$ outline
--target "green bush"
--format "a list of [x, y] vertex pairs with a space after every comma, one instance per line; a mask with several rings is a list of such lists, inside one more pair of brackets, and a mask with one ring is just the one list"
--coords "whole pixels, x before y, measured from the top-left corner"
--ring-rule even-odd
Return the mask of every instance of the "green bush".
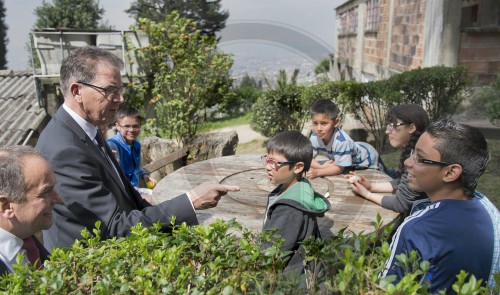
[[401, 102], [401, 97], [398, 92], [394, 91], [391, 84], [386, 80], [380, 80], [371, 82], [363, 83], [351, 81], [342, 93], [338, 101], [342, 105], [346, 112], [353, 114], [356, 119], [360, 120], [365, 127], [374, 137], [374, 146], [379, 152], [383, 149], [386, 138], [385, 131], [386, 115], [389, 109]]
[[251, 111], [252, 106], [260, 95], [262, 91], [261, 83], [257, 83], [255, 79], [246, 74], [243, 78], [239, 85], [233, 89], [226, 97], [224, 101], [220, 105], [220, 110], [232, 116]]
[[308, 106], [305, 105], [301, 97], [303, 87], [292, 85], [284, 85], [276, 89], [267, 91], [261, 94], [252, 108], [253, 116], [251, 124], [252, 128], [259, 132], [264, 136], [271, 137], [280, 132], [288, 130], [296, 130], [301, 131], [308, 117]]
[[489, 86], [485, 86], [479, 95], [479, 99], [478, 100], [484, 108], [489, 119], [493, 124], [500, 124], [500, 73], [496, 80], [492, 82]]
[[[451, 116], [469, 92], [469, 86], [466, 76], [466, 70], [463, 66], [453, 67], [436, 66], [428, 68], [417, 69], [392, 76], [390, 79], [363, 83], [355, 81], [341, 81], [325, 82], [302, 88], [300, 92], [294, 86], [288, 85], [282, 86], [261, 95], [254, 105], [253, 111], [254, 115], [252, 123], [254, 129], [269, 137], [281, 131], [288, 130], [300, 130], [305, 122], [309, 117], [309, 109], [313, 102], [320, 98], [330, 99], [336, 103], [342, 114], [350, 113], [354, 115], [374, 137], [374, 147], [381, 152], [385, 143], [385, 120], [388, 110], [395, 105], [403, 103], [415, 103], [423, 106], [427, 110], [431, 120]], [[491, 111], [500, 108], [500, 103], [490, 98]]]
[[[429, 263], [417, 261], [415, 251], [410, 257], [398, 256], [399, 261], [414, 272], [410, 272], [396, 285], [391, 284], [394, 278], [389, 277], [379, 280], [378, 275], [390, 253], [387, 241], [376, 247], [377, 233], [349, 235], [343, 231], [331, 238], [316, 241], [311, 239], [304, 241], [308, 274], [296, 275], [281, 272], [284, 266], [279, 248], [283, 240], [275, 240], [271, 248], [260, 250], [261, 243], [271, 240], [272, 232], [268, 231], [260, 235], [249, 232], [233, 221], [227, 223], [219, 220], [209, 226], [188, 226], [184, 224], [173, 228], [172, 234], [161, 233], [159, 224], [147, 229], [138, 224], [133, 228], [130, 237], [99, 241], [98, 230], [94, 230], [95, 238], [84, 230], [82, 240], [75, 243], [71, 248], [55, 249], [50, 260], [45, 263], [44, 269], [37, 271], [18, 265], [14, 267], [16, 272], [0, 278], [0, 293], [5, 294], [307, 294], [427, 294], [427, 286], [419, 278], [425, 275], [429, 267]], [[493, 290], [482, 288], [473, 276], [466, 281], [467, 275], [463, 273], [457, 276], [457, 282], [453, 287], [460, 294], [493, 294]], [[380, 218], [373, 225], [381, 238], [386, 239], [391, 228], [381, 229]], [[322, 271], [316, 271], [316, 265], [323, 265]]]
[[449, 67], [439, 66], [416, 69], [392, 76], [388, 81], [390, 87], [396, 92], [401, 92], [403, 102], [419, 104], [427, 110], [431, 121], [446, 117], [450, 117], [455, 111], [459, 104], [470, 94], [469, 83], [465, 66]]
[[253, 106], [253, 112], [252, 127], [265, 136], [270, 137], [282, 131], [289, 130], [302, 130], [305, 123], [310, 119], [309, 112], [310, 106], [318, 99], [329, 99], [335, 102], [338, 106], [342, 114], [345, 106], [337, 99], [349, 86], [352, 82], [339, 81], [333, 82], [329, 81], [306, 87], [300, 87], [292, 84], [280, 83], [281, 86], [274, 90], [270, 90], [261, 94], [257, 101]]
[[328, 81], [305, 87], [302, 93], [302, 97], [304, 105], [309, 109], [314, 102], [319, 99], [328, 99], [332, 101], [336, 104], [340, 111], [341, 115], [345, 115], [345, 108], [342, 102], [338, 100], [339, 96], [348, 89], [349, 85], [354, 82], [348, 81]]

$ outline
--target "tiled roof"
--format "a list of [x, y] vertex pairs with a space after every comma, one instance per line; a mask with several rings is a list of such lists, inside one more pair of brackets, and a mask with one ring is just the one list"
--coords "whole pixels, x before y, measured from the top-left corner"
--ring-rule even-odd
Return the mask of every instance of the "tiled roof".
[[0, 145], [22, 144], [24, 140], [31, 130], [37, 130], [47, 115], [45, 109], [40, 107], [37, 99], [34, 78], [32, 72], [16, 72], [9, 70], [0, 71]]

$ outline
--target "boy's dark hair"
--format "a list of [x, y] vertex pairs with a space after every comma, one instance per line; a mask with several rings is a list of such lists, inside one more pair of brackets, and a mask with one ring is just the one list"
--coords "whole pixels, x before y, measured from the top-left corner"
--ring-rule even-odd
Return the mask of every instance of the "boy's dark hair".
[[457, 163], [461, 165], [463, 170], [459, 180], [464, 188], [464, 193], [468, 198], [472, 198], [479, 178], [485, 170], [490, 157], [486, 141], [482, 133], [477, 129], [473, 127], [455, 122], [448, 119], [443, 119], [430, 124], [426, 131], [432, 138], [437, 139], [433, 147], [441, 154], [441, 161], [451, 163]]
[[116, 114], [116, 121], [118, 121], [126, 117], [133, 117], [138, 119], [141, 124], [142, 124], [143, 119], [142, 116], [140, 116], [139, 112], [134, 108], [129, 106], [121, 105], [118, 110]]
[[[312, 161], [313, 153], [313, 148], [309, 139], [301, 133], [297, 131], [285, 131], [276, 135], [269, 140], [266, 148], [268, 153], [273, 152], [284, 156], [288, 161], [299, 162], [304, 162], [304, 167], [303, 174], [309, 170]], [[302, 178], [302, 175], [299, 177]]]
[[415, 125], [416, 131], [410, 136], [408, 144], [404, 148], [400, 156], [400, 160], [397, 173], [400, 178], [404, 169], [404, 162], [409, 156], [412, 149], [414, 149], [415, 145], [419, 138], [425, 131], [425, 130], [429, 124], [429, 118], [427, 113], [420, 105], [414, 104], [403, 104], [392, 107], [389, 111], [386, 118], [386, 124], [397, 124], [398, 119], [406, 123]]
[[326, 99], [317, 99], [313, 104], [310, 109], [310, 114], [311, 116], [319, 114], [323, 114], [327, 115], [330, 119], [334, 120], [338, 117], [340, 112], [338, 108], [333, 101]]

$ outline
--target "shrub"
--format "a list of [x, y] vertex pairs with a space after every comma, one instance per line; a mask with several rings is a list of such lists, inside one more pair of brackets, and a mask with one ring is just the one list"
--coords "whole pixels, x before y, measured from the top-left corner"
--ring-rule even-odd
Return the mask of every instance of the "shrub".
[[390, 87], [392, 87], [394, 91], [398, 91], [402, 94], [404, 102], [419, 104], [427, 110], [430, 120], [434, 121], [440, 118], [449, 117], [453, 114], [458, 106], [470, 92], [466, 69], [466, 66], [449, 67], [439, 66], [416, 69], [392, 76], [389, 80]]
[[[277, 258], [280, 253], [272, 250], [261, 253], [257, 236], [245, 230], [236, 224], [218, 221], [206, 227], [198, 226], [190, 227], [184, 224], [173, 229], [171, 234], [159, 233], [160, 225], [145, 229], [140, 225], [133, 227], [130, 237], [100, 241], [97, 233], [95, 238], [84, 230], [84, 239], [75, 243], [70, 249], [56, 248], [53, 252], [51, 258], [43, 270], [29, 274], [27, 268], [19, 267], [16, 272], [0, 282], [0, 290], [13, 294], [40, 294], [44, 293], [63, 294], [132, 294], [151, 294], [155, 293], [170, 294], [186, 294], [219, 293], [225, 289], [242, 291], [261, 282], [264, 274], [275, 276], [278, 268], [284, 267]], [[229, 234], [229, 230], [240, 232], [242, 236], [239, 240], [234, 234]]]
[[489, 86], [485, 86], [479, 95], [478, 100], [483, 106], [490, 121], [494, 124], [500, 125], [500, 73], [496, 80], [492, 82]]
[[321, 99], [328, 99], [332, 101], [336, 104], [339, 109], [341, 114], [345, 114], [345, 108], [342, 101], [338, 99], [341, 94], [347, 89], [352, 82], [350, 81], [328, 81], [309, 86], [305, 88], [302, 93], [302, 98], [304, 102], [308, 109], [316, 100]]
[[385, 132], [386, 114], [391, 107], [401, 102], [401, 96], [393, 90], [390, 83], [386, 80], [382, 80], [364, 83], [360, 83], [355, 81], [350, 82], [342, 93], [338, 103], [342, 104], [345, 111], [353, 114], [356, 119], [360, 120], [367, 130], [373, 134], [374, 138], [374, 145], [378, 152], [382, 150], [386, 139]]
[[257, 100], [252, 109], [253, 115], [251, 126], [263, 135], [267, 137], [271, 137], [280, 132], [288, 130], [296, 130], [301, 131], [308, 116], [308, 108], [304, 103], [301, 97], [302, 87], [294, 85], [284, 85], [282, 87], [264, 92]]
[[252, 106], [260, 95], [262, 91], [262, 88], [260, 84], [256, 82], [254, 78], [246, 74], [243, 78], [239, 85], [232, 90], [226, 97], [220, 105], [220, 110], [227, 113], [231, 116], [237, 115], [241, 113], [245, 113], [250, 111]]
[[[281, 271], [284, 267], [279, 247], [283, 240], [275, 240], [270, 248], [261, 251], [260, 244], [271, 239], [272, 232], [268, 231], [260, 235], [249, 232], [233, 221], [227, 223], [219, 220], [208, 226], [188, 226], [184, 224], [174, 227], [171, 234], [161, 233], [159, 224], [148, 229], [136, 224], [129, 237], [99, 241], [98, 230], [94, 230], [95, 238], [86, 231], [82, 232], [83, 239], [77, 242], [70, 248], [56, 248], [43, 270], [35, 271], [19, 265], [15, 266], [15, 272], [0, 278], [0, 292], [4, 294], [307, 294], [427, 294], [427, 286], [418, 279], [428, 270], [428, 263], [415, 261], [415, 253], [407, 258], [403, 255], [398, 257], [401, 262], [416, 270], [408, 273], [397, 285], [390, 284], [393, 278], [389, 277], [379, 281], [378, 276], [390, 252], [387, 241], [376, 247], [377, 233], [348, 236], [343, 230], [333, 238], [315, 241], [311, 239], [304, 242], [309, 269], [307, 275], [285, 274]], [[480, 286], [473, 276], [466, 281], [467, 274], [460, 274], [454, 288], [464, 294], [486, 293], [487, 289]], [[379, 218], [374, 224], [384, 240], [391, 228], [382, 229]], [[318, 264], [326, 266], [321, 273], [313, 271]]]
[[[282, 85], [277, 89], [261, 95], [253, 109], [254, 114], [253, 127], [264, 135], [269, 137], [281, 131], [288, 130], [301, 130], [303, 123], [307, 120], [309, 108], [316, 99], [323, 98], [330, 99], [335, 102], [343, 114], [350, 113], [364, 125], [367, 130], [373, 134], [375, 148], [381, 152], [386, 139], [385, 132], [385, 118], [388, 110], [394, 105], [404, 103], [415, 103], [423, 106], [427, 110], [431, 120], [452, 115], [458, 106], [469, 92], [469, 86], [466, 76], [466, 70], [464, 66], [452, 67], [437, 66], [428, 68], [417, 69], [392, 76], [390, 79], [363, 83], [355, 81], [343, 81], [325, 82], [303, 88], [300, 94], [292, 85]], [[497, 104], [493, 100], [491, 104], [493, 110]]]

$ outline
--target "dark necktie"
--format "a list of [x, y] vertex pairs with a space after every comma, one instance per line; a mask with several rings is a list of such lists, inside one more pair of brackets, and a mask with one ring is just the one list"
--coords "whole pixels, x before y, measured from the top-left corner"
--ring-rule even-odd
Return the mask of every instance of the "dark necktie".
[[103, 156], [111, 166], [115, 172], [123, 188], [124, 187], [125, 187], [118, 171], [116, 166], [114, 165], [112, 161], [108, 155], [106, 151], [106, 143], [102, 134], [100, 130], [98, 128], [96, 134], [95, 139], [103, 155]]
[[41, 261], [40, 251], [39, 250], [32, 236], [23, 240], [24, 242], [22, 247], [21, 248], [25, 250], [26, 255], [30, 264], [35, 264], [36, 262], [36, 268], [39, 269], [43, 268]]
[[95, 138], [102, 152], [106, 155], [105, 142], [104, 138], [100, 130], [97, 130], [97, 132]]

